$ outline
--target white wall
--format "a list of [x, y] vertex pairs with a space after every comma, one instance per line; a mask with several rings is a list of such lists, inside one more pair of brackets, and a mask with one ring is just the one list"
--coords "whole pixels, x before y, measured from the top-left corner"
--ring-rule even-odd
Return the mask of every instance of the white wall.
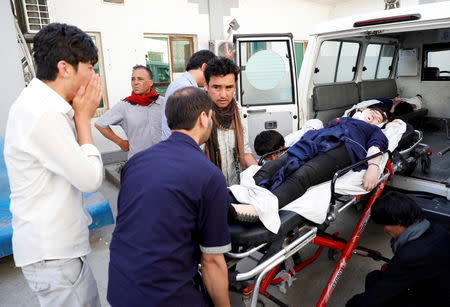
[[[197, 34], [196, 50], [208, 48], [208, 39], [223, 39], [229, 22], [235, 17], [238, 21], [241, 27], [236, 33], [261, 33], [292, 32], [296, 40], [308, 40], [308, 34], [316, 24], [328, 19], [332, 6], [328, 4], [336, 1], [318, 1], [323, 4], [317, 4], [311, 1], [282, 0], [278, 1], [266, 0], [168, 0], [164, 1], [128, 0], [122, 5], [104, 3], [100, 0], [48, 0], [51, 22], [62, 22], [76, 25], [85, 31], [100, 32], [101, 36], [109, 105], [113, 105], [120, 99], [128, 95], [131, 90], [129, 83], [131, 67], [137, 63], [145, 64], [144, 33], [161, 34]], [[211, 11], [211, 20], [208, 18]]]
[[165, 34], [169, 33], [192, 34], [198, 35], [198, 49], [204, 49], [208, 47], [209, 30], [208, 25], [208, 14], [200, 12], [203, 1], [192, 2], [187, 0], [167, 1], [127, 0], [124, 5], [105, 3], [101, 0], [48, 0], [51, 22], [62, 22], [78, 26], [85, 31], [101, 33], [103, 55], [109, 104], [113, 105], [120, 99], [129, 95], [131, 91], [130, 80], [132, 67], [136, 64], [145, 64], [144, 33], [156, 33]]
[[[196, 35], [195, 50], [207, 49], [210, 38], [215, 39], [225, 39], [228, 24], [233, 18], [237, 19], [241, 26], [237, 33], [261, 33], [292, 32], [296, 40], [308, 40], [308, 34], [316, 24], [328, 19], [334, 0], [320, 0], [320, 4], [310, 1], [282, 0], [278, 1], [264, 0], [173, 0], [159, 1], [137, 0], [126, 0], [123, 5], [105, 3], [101, 0], [48, 0], [51, 21], [72, 24], [79, 27], [84, 31], [101, 33], [104, 67], [109, 105], [111, 107], [122, 98], [128, 96], [131, 90], [130, 83], [131, 67], [137, 64], [145, 64], [144, 33], [153, 34], [191, 34]], [[102, 152], [118, 150], [117, 146], [104, 138], [93, 128], [95, 142]]]
[[[226, 16], [223, 21], [223, 27], [227, 29], [228, 23], [235, 17], [241, 26], [236, 33], [273, 33], [292, 32], [295, 40], [308, 40], [309, 35], [317, 24], [328, 20], [333, 6], [326, 1], [309, 1], [287, 0], [239, 0], [239, 8], [231, 8], [231, 12], [230, 16]], [[336, 1], [329, 1], [332, 3]]]
[[20, 50], [16, 40], [16, 34], [13, 17], [9, 1], [0, 1], [0, 36], [1, 40], [0, 57], [2, 65], [1, 64], [0, 83], [0, 91], [1, 95], [0, 102], [0, 138], [4, 137], [8, 112], [11, 105], [17, 97], [25, 85], [19, 54], [20, 54]]
[[[74, 25], [88, 32], [100, 32], [101, 36], [105, 76], [109, 107], [111, 107], [121, 99], [130, 95], [131, 91], [130, 80], [132, 67], [137, 64], [145, 64], [144, 34], [191, 34], [196, 35], [195, 50], [208, 49], [209, 28], [207, 0], [173, 0], [159, 1], [137, 0], [126, 0], [124, 5], [105, 3], [101, 0], [48, 0], [51, 22], [60, 22]], [[120, 150], [118, 146], [101, 136], [97, 129], [92, 128], [94, 140], [101, 152], [108, 152]], [[123, 132], [118, 126], [112, 129], [121, 137], [125, 137]]]
[[[385, 4], [383, 0], [348, 0], [346, 1], [342, 1], [335, 4], [331, 14], [330, 19], [338, 18], [352, 15], [356, 15], [366, 13], [382, 10], [384, 10]], [[400, 8], [402, 8], [410, 6], [419, 5], [420, 0], [400, 0]]]

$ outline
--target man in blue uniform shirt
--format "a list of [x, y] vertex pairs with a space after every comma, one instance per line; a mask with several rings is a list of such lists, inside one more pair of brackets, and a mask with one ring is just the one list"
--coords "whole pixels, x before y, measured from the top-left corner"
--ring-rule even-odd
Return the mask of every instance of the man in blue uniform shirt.
[[[121, 177], [121, 188], [118, 200], [118, 215], [110, 249], [108, 300], [113, 307], [120, 306], [207, 306], [213, 304], [217, 306], [229, 306], [228, 283], [227, 269], [223, 253], [231, 249], [227, 218], [227, 191], [224, 177], [219, 169], [209, 161], [199, 147], [209, 138], [212, 125], [212, 102], [206, 93], [197, 88], [187, 87], [175, 92], [167, 102], [166, 115], [172, 134], [169, 139], [135, 155], [124, 166]], [[193, 279], [197, 275], [199, 262], [204, 284], [211, 300], [194, 286]]]

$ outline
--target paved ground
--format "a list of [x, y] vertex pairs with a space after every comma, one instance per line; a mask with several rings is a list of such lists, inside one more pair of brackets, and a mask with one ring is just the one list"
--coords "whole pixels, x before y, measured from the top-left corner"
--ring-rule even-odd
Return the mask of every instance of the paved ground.
[[[269, 291], [278, 298], [290, 306], [315, 306], [318, 299], [335, 265], [335, 261], [330, 261], [325, 251], [314, 263], [297, 274], [296, 279], [286, 294], [282, 294], [277, 287], [270, 287]], [[38, 306], [37, 300], [29, 289], [19, 269], [15, 268], [12, 257], [0, 258], [0, 306], [27, 306], [31, 307]], [[368, 258], [354, 256], [350, 261], [327, 306], [344, 306], [346, 301], [355, 294], [363, 291], [364, 276], [370, 271], [380, 267], [381, 263]], [[92, 253], [88, 255], [88, 259], [97, 281], [103, 307], [109, 305], [106, 301], [107, 277], [107, 269], [109, 258], [109, 244], [114, 225], [91, 231], [91, 239]], [[380, 250], [387, 258], [392, 256], [389, 245], [389, 238], [382, 232], [382, 228], [369, 222], [359, 244], [370, 248]], [[351, 233], [359, 214], [355, 209], [351, 208], [342, 214], [340, 220], [328, 228], [330, 232], [339, 231], [344, 237], [348, 237]], [[100, 191], [110, 203], [114, 216], [117, 212], [117, 199], [118, 189], [106, 180]], [[232, 307], [241, 306], [241, 296], [231, 292]], [[313, 247], [307, 247], [302, 252], [302, 256], [306, 257], [314, 252]], [[264, 300], [266, 307], [277, 306]], [[249, 266], [246, 262], [243, 266]]]

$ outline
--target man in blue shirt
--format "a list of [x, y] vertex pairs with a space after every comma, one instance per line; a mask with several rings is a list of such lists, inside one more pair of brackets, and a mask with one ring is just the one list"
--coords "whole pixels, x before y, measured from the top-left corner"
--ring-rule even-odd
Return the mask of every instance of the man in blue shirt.
[[[109, 280], [107, 299], [112, 306], [207, 306], [213, 303], [217, 306], [229, 306], [227, 267], [223, 254], [231, 249], [227, 218], [228, 205], [225, 179], [220, 170], [208, 160], [198, 145], [204, 143], [209, 137], [212, 125], [212, 103], [207, 94], [198, 88], [188, 87], [175, 92], [167, 102], [166, 113], [169, 127], [173, 130], [170, 138], [134, 155], [124, 166], [121, 176], [121, 188], [118, 200], [118, 215], [110, 249]], [[212, 301], [208, 301], [207, 295], [197, 290], [192, 281], [198, 271], [198, 264], [201, 263], [201, 272], [206, 289]]]
[[171, 132], [167, 122], [166, 114], [164, 113], [165, 107], [170, 96], [176, 91], [183, 88], [188, 87], [204, 87], [206, 84], [204, 73], [208, 61], [215, 57], [214, 53], [208, 50], [200, 50], [192, 55], [186, 67], [186, 72], [181, 76], [171, 82], [166, 92], [164, 102], [162, 106], [161, 123], [162, 121], [162, 135], [161, 140], [166, 140], [170, 136]]

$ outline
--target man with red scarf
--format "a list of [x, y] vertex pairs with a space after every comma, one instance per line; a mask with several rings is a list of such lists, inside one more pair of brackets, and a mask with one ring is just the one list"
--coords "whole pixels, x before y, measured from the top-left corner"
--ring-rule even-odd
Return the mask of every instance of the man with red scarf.
[[[115, 143], [124, 151], [128, 152], [128, 160], [135, 154], [159, 142], [161, 138], [161, 108], [163, 100], [152, 88], [153, 83], [152, 72], [146, 66], [140, 65], [135, 65], [133, 69], [131, 81], [132, 91], [131, 96], [125, 98], [119, 102], [96, 121], [95, 126], [104, 136]], [[110, 127], [110, 125], [120, 125], [125, 132], [128, 140], [121, 139]]]
[[246, 127], [242, 124], [240, 108], [234, 97], [239, 69], [230, 59], [223, 57], [217, 57], [209, 61], [204, 72], [206, 83], [206, 89], [210, 98], [214, 101], [213, 110], [213, 126], [210, 138], [205, 144], [205, 153], [212, 162], [221, 169], [226, 179], [227, 185], [239, 184], [240, 172], [253, 164], [258, 164], [252, 153], [248, 141], [248, 136]]

